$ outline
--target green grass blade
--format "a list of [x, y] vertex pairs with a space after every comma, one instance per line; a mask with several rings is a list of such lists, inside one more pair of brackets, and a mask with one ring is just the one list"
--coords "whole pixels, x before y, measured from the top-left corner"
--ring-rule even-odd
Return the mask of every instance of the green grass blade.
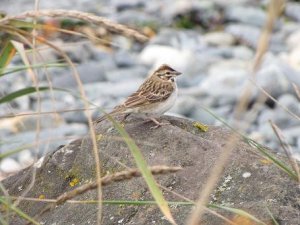
[[136, 164], [147, 184], [152, 195], [155, 200], [161, 211], [169, 221], [173, 224], [175, 224], [175, 222], [173, 218], [169, 207], [167, 202], [164, 198], [162, 192], [159, 188], [142, 154], [138, 147], [122, 126], [114, 120], [111, 116], [107, 114], [108, 119], [110, 120], [121, 135], [128, 146], [135, 160]]
[[1, 217], [1, 213], [0, 215], [0, 224], [3, 225], [10, 225], [4, 220], [5, 219]]
[[38, 90], [39, 91], [45, 91], [51, 89], [48, 87], [40, 87], [37, 89], [34, 87], [30, 87], [26, 88], [16, 91], [5, 96], [0, 99], [0, 104], [1, 104], [12, 101], [13, 100], [20, 97], [30, 94], [34, 93]]
[[267, 211], [271, 218], [274, 225], [279, 225], [279, 223], [277, 222], [269, 208], [266, 206]]
[[251, 146], [255, 147], [265, 156], [271, 161], [280, 169], [282, 170], [286, 173], [293, 179], [297, 181], [298, 181], [298, 177], [296, 173], [285, 164], [285, 163], [278, 159], [270, 153], [267, 151], [269, 150], [255, 141], [246, 137], [243, 138], [245, 138], [245, 142], [249, 144]]
[[32, 22], [25, 21], [21, 20], [11, 20], [9, 21], [9, 25], [10, 25], [16, 28], [27, 28], [31, 29], [36, 28], [40, 28], [43, 26], [40, 24], [35, 24]]
[[35, 225], [39, 225], [39, 223], [32, 218], [16, 207], [12, 204], [11, 204], [4, 199], [5, 198], [0, 197], [0, 203], [2, 204], [12, 211], [13, 211], [18, 215], [28, 221]]
[[263, 146], [255, 141], [249, 138], [245, 135], [239, 132], [231, 126], [223, 119], [220, 117], [216, 115], [208, 109], [204, 107], [202, 107], [202, 108], [215, 118], [221, 122], [231, 130], [243, 138], [244, 141], [249, 145], [253, 147], [254, 147], [268, 159], [276, 166], [280, 169], [284, 171], [286, 173], [293, 179], [297, 181], [298, 181], [298, 177], [296, 173], [291, 169], [283, 162], [277, 158], [271, 153], [268, 150], [268, 149]]
[[[43, 86], [45, 87], [34, 88], [36, 87], [30, 87], [19, 90], [9, 94], [1, 98], [0, 99], [0, 104], [1, 104], [12, 101], [13, 100], [20, 97], [37, 92], [38, 91], [46, 91], [51, 90], [51, 88], [47, 86]], [[52, 88], [53, 90], [60, 91], [65, 91], [63, 92], [71, 93], [70, 91], [65, 89], [59, 88]]]
[[15, 54], [16, 52], [16, 50], [13, 45], [10, 41], [6, 41], [8, 42], [4, 43], [4, 46], [0, 53], [0, 75], [3, 70], [9, 63]]
[[[157, 202], [155, 201], [139, 201], [121, 200], [103, 200], [103, 204], [112, 205], [157, 205]], [[192, 206], [195, 204], [191, 202], [178, 202], [170, 201], [169, 200], [168, 205], [183, 205]], [[88, 201], [84, 201], [84, 203], [90, 202], [91, 204], [92, 202]]]
[[[41, 64], [38, 64], [29, 66], [33, 69], [43, 68], [60, 67], [67, 67], [68, 65], [64, 63], [45, 63]], [[0, 77], [5, 75], [21, 71], [29, 69], [29, 67], [24, 65], [25, 66], [18, 66], [4, 70], [0, 71]]]

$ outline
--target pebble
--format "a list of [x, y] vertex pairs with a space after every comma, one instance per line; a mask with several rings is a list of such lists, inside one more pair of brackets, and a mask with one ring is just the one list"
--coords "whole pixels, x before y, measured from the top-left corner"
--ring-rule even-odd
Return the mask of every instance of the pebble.
[[[124, 50], [120, 50], [115, 53], [113, 58], [114, 58], [116, 65], [119, 68], [124, 68], [137, 66], [138, 65], [137, 61], [138, 62], [137, 56], [129, 53], [129, 52]], [[109, 71], [108, 69], [105, 70]]]
[[[5, 143], [0, 146], [0, 152], [5, 153], [21, 147], [22, 146], [27, 148], [25, 149], [29, 149], [35, 154], [42, 155], [50, 151], [52, 151], [59, 146], [67, 143], [73, 139], [68, 139], [68, 137], [72, 138], [80, 136], [86, 134], [87, 130], [87, 126], [80, 124], [70, 124], [68, 125], [63, 125], [57, 128], [53, 129], [44, 129], [40, 131], [38, 136], [40, 141], [39, 147], [38, 148], [34, 146], [37, 136], [36, 131], [27, 131], [6, 137]], [[34, 145], [31, 147], [27, 147], [27, 145]]]
[[248, 6], [242, 6], [236, 5], [238, 6], [232, 6], [232, 5], [226, 9], [225, 14], [225, 20], [232, 22], [236, 22], [255, 26], [262, 28], [265, 23], [266, 19], [266, 13], [260, 8]]
[[298, 45], [294, 46], [294, 47], [289, 54], [289, 60], [290, 62], [293, 66], [295, 68], [298, 70], [300, 69], [300, 46], [296, 46]]
[[155, 46], [166, 46], [171, 47], [175, 49], [184, 49], [188, 50], [195, 51], [203, 49], [206, 45], [205, 40], [204, 42], [203, 38], [199, 32], [192, 30], [181, 30], [169, 28], [162, 28], [159, 32], [154, 38], [150, 40], [149, 45], [145, 47], [154, 45]]
[[5, 157], [7, 158], [2, 159], [0, 163], [0, 170], [4, 173], [11, 174], [9, 173], [14, 173], [22, 169], [21, 165], [15, 160], [11, 158]]
[[244, 44], [251, 47], [252, 48], [256, 48], [259, 37], [261, 30], [257, 27], [239, 23], [235, 24], [229, 24], [229, 25], [225, 27], [225, 32], [231, 34], [237, 39], [241, 42], [242, 46]]
[[193, 112], [197, 106], [198, 102], [196, 98], [189, 96], [179, 96], [177, 100], [176, 101], [175, 105], [172, 107], [170, 111], [184, 116], [186, 117], [190, 117], [192, 111]]
[[122, 12], [123, 13], [118, 13], [114, 15], [110, 16], [112, 17], [112, 20], [116, 21], [122, 24], [126, 24], [132, 26], [140, 25], [141, 26], [147, 24], [158, 24], [163, 21], [159, 21], [159, 19], [153, 15], [151, 15], [143, 11], [139, 10], [136, 10], [131, 9], [127, 10]]
[[295, 126], [287, 128], [288, 129], [284, 129], [283, 128], [282, 133], [285, 138], [285, 140], [289, 145], [293, 146], [297, 146], [298, 142], [298, 140], [300, 132], [300, 124], [299, 126]]
[[148, 73], [148, 69], [146, 67], [140, 66], [134, 66], [136, 67], [125, 68], [121, 68], [109, 71], [106, 72], [105, 76], [107, 81], [110, 82], [114, 82], [116, 83], [124, 81], [140, 79], [140, 78], [144, 78], [146, 77]]
[[235, 40], [235, 39], [232, 34], [221, 32], [213, 32], [205, 34], [203, 38], [206, 43], [215, 46], [230, 46], [234, 44]]
[[140, 0], [121, 0], [123, 1], [118, 0], [115, 0], [111, 1], [111, 3], [116, 9], [119, 12], [126, 10], [133, 9], [137, 8], [138, 9], [144, 8], [145, 4], [145, 2]]
[[286, 40], [286, 44], [289, 49], [290, 50], [295, 49], [293, 48], [298, 47], [300, 46], [299, 42], [300, 36], [300, 30], [296, 30], [296, 31], [291, 33], [287, 38]]
[[[209, 76], [199, 84], [199, 90], [200, 90], [215, 100], [213, 106], [223, 105], [228, 104], [234, 104], [237, 100], [237, 96], [239, 96], [242, 91], [243, 87], [248, 76], [247, 72], [243, 69], [236, 68], [232, 69], [230, 68], [231, 62], [221, 63], [220, 66], [213, 67], [209, 72]], [[240, 64], [241, 67], [246, 65]]]
[[266, 65], [259, 71], [258, 72], [256, 76], [256, 81], [257, 85], [264, 89], [266, 91], [272, 96], [276, 98], [279, 96], [283, 93], [289, 92], [291, 89], [291, 85], [289, 81], [281, 69], [278, 65], [271, 63], [270, 64]]
[[[106, 80], [105, 79], [105, 74], [103, 68], [103, 64], [95, 61], [85, 63], [81, 64], [77, 67], [77, 71], [79, 75], [80, 79], [83, 84], [97, 82]], [[79, 85], [76, 81], [74, 73], [67, 71], [67, 72], [59, 76], [55, 76], [53, 80], [53, 86], [60, 88], [65, 88], [76, 87]], [[114, 64], [112, 63], [108, 63], [107, 62], [106, 67], [107, 70], [115, 68]]]
[[285, 95], [281, 95], [278, 100], [279, 104], [285, 107], [291, 112], [293, 113], [300, 118], [300, 104], [299, 99], [295, 98], [297, 97], [291, 94], [283, 94]]
[[128, 96], [135, 91], [136, 91], [139, 86], [144, 81], [143, 77], [138, 79], [125, 81], [116, 83], [112, 82], [100, 82], [88, 84], [84, 86], [84, 90], [89, 100], [94, 101], [101, 100], [101, 98], [110, 97], [117, 98], [126, 97]]
[[30, 150], [28, 149], [26, 150], [24, 150], [19, 153], [17, 159], [19, 160], [17, 160], [22, 167], [23, 168], [24, 168], [32, 164], [33, 164], [34, 160], [34, 158]]
[[232, 48], [233, 52], [233, 58], [234, 58], [247, 61], [248, 60], [252, 60], [254, 56], [254, 51], [248, 47], [246, 46], [237, 46]]
[[189, 66], [189, 61], [193, 61], [194, 57], [193, 53], [191, 51], [187, 50], [181, 50], [173, 48], [168, 46], [156, 45], [150, 45], [144, 48], [140, 54], [140, 59], [142, 63], [149, 65], [154, 65], [155, 68], [162, 64], [169, 64], [179, 71], [183, 71], [187, 69]]
[[299, 9], [300, 11], [300, 3], [296, 2], [287, 2], [285, 8], [285, 10], [284, 11], [287, 16], [299, 22], [300, 20]]

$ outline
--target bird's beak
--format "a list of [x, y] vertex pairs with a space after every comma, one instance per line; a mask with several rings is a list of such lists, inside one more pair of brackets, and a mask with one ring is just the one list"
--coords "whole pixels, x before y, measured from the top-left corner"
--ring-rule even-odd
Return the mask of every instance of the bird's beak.
[[172, 73], [174, 76], [178, 76], [182, 74], [181, 72], [175, 71]]

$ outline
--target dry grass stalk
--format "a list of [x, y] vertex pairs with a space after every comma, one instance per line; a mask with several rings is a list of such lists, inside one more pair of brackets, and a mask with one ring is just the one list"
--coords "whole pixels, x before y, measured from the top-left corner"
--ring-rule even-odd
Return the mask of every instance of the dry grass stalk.
[[269, 43], [274, 25], [274, 24], [276, 20], [278, 16], [279, 17], [283, 10], [285, 6], [285, 0], [272, 0], [269, 5], [267, 17], [267, 20], [260, 36], [257, 47], [257, 51], [255, 57], [253, 69], [255, 73], [259, 69], [262, 59], [266, 52], [269, 46]]
[[[78, 86], [79, 92], [82, 100], [84, 104], [84, 106], [87, 110], [84, 111], [88, 121], [89, 129], [92, 143], [94, 156], [96, 164], [96, 172], [97, 178], [96, 176], [98, 187], [98, 194], [99, 202], [98, 206], [99, 210], [98, 211], [98, 215], [100, 215], [102, 211], [101, 198], [102, 200], [102, 192], [100, 178], [101, 180], [101, 169], [100, 156], [98, 150], [95, 131], [93, 125], [91, 113], [88, 109], [90, 107], [89, 102], [84, 91], [83, 85], [81, 81], [78, 73], [73, 63], [66, 53], [62, 51], [62, 50], [43, 38], [38, 36], [34, 37], [42, 43], [43, 43], [49, 46], [55, 50], [63, 56], [63, 57], [70, 66], [72, 70], [74, 78]], [[25, 31], [18, 29], [14, 29], [12, 30], [17, 30], [17, 34], [32, 38], [32, 35]]]
[[[239, 225], [235, 223], [230, 220], [219, 213], [215, 211], [210, 209], [207, 207], [206, 206], [204, 210], [221, 219], [225, 221], [229, 225], [229, 224], [232, 225]], [[173, 194], [173, 195], [182, 199], [186, 201], [191, 203], [196, 204], [195, 202], [188, 198], [178, 193], [173, 191], [168, 188], [161, 185], [159, 185], [162, 189], [168, 192]]]
[[223, 150], [220, 151], [221, 153], [219, 157], [215, 162], [214, 166], [211, 170], [210, 175], [205, 185], [201, 191], [200, 190], [199, 198], [197, 201], [195, 208], [192, 212], [191, 216], [188, 219], [187, 225], [198, 225], [202, 215], [204, 212], [206, 208], [206, 206], [209, 200], [210, 194], [215, 187], [224, 170], [224, 168], [237, 142], [238, 138], [237, 134], [231, 134], [233, 135], [229, 137], [229, 140]]
[[[39, 83], [37, 78], [37, 74], [35, 72], [31, 67], [29, 59], [27, 56], [25, 49], [23, 44], [15, 41], [11, 41], [19, 53], [22, 59], [24, 64], [28, 67], [27, 71], [33, 83], [36, 90], [37, 96], [37, 100], [38, 110], [37, 108], [38, 114], [41, 110], [41, 96], [39, 90]], [[28, 185], [22, 194], [21, 198], [14, 202], [14, 206], [17, 206], [20, 202], [23, 196], [24, 197], [29, 192], [34, 185], [36, 176], [36, 169], [34, 166], [32, 169], [32, 175], [30, 184]], [[36, 131], [35, 144], [37, 151], [38, 151], [40, 144], [40, 129], [41, 131], [40, 125], [41, 121], [40, 120], [40, 116], [38, 116], [36, 120], [37, 120], [36, 127]], [[34, 50], [34, 44], [33, 44], [28, 41], [27, 44], [29, 44]], [[27, 41], [25, 37], [24, 39], [25, 43]], [[36, 157], [37, 156], [33, 157], [36, 158]]]
[[[80, 94], [81, 98], [83, 101], [85, 108], [88, 109], [89, 107], [89, 102], [84, 91], [82, 82], [81, 81], [78, 73], [73, 63], [66, 53], [62, 51], [62, 50], [43, 38], [38, 36], [34, 37], [42, 43], [43, 43], [49, 46], [61, 54], [66, 61], [70, 66], [72, 70], [74, 78], [76, 81]], [[101, 180], [101, 169], [100, 158], [97, 146], [96, 136], [95, 131], [93, 127], [93, 125], [91, 113], [89, 110], [85, 110], [85, 114], [88, 120], [89, 129], [92, 142], [93, 146], [93, 150], [95, 157], [96, 167], [96, 171], [98, 183], [98, 185], [101, 185], [100, 178]], [[26, 43], [26, 41], [25, 37], [33, 38], [32, 37], [32, 35], [26, 31], [14, 28], [11, 28], [15, 33], [17, 35]], [[103, 199], [102, 198], [102, 193], [101, 186], [99, 186], [98, 189], [98, 194], [99, 200]], [[99, 212], [101, 212], [101, 202], [100, 200], [99, 203]]]
[[298, 98], [300, 101], [300, 90], [298, 86], [294, 83], [292, 83], [293, 87]]
[[289, 114], [296, 119], [300, 121], [300, 117], [294, 113], [285, 106], [283, 105], [276, 99], [271, 95], [263, 88], [256, 84], [254, 80], [253, 82], [250, 78], [250, 82], [251, 82], [265, 95], [273, 101], [278, 105], [285, 111]]
[[137, 40], [137, 41], [144, 42], [148, 41], [149, 38], [145, 35], [140, 32], [123, 25], [116, 23], [106, 18], [105, 18], [88, 13], [72, 10], [68, 10], [56, 9], [54, 10], [48, 10], [32, 11], [28, 11], [18, 15], [14, 16], [7, 16], [0, 20], [0, 24], [5, 24], [9, 22], [11, 20], [20, 19], [24, 19], [29, 17], [33, 18], [45, 16], [50, 17], [66, 17], [78, 19], [90, 22], [91, 23], [102, 26], [108, 30], [110, 31], [124, 36], [133, 38]]
[[[238, 139], [237, 135], [233, 134], [228, 140], [227, 144], [228, 143], [222, 151], [219, 157], [211, 171], [210, 175], [204, 188], [200, 191], [199, 198], [197, 202], [196, 206], [187, 222], [188, 225], [197, 225], [201, 218], [205, 209], [205, 205], [208, 203], [209, 197], [211, 192], [215, 187], [231, 154]], [[277, 17], [279, 16], [283, 8], [285, 0], [274, 0], [270, 2], [268, 10], [268, 18], [259, 40], [257, 50], [252, 69], [254, 74], [255, 74], [261, 63], [263, 56], [266, 52], [269, 45], [269, 41], [273, 27]], [[236, 122], [234, 127], [241, 128], [239, 123], [244, 113], [247, 109], [251, 94], [251, 88], [252, 88], [249, 84], [244, 90], [241, 96], [240, 100], [235, 109], [234, 115]]]
[[280, 142], [280, 143], [286, 154], [293, 169], [296, 173], [298, 178], [298, 182], [300, 183], [300, 172], [298, 164], [292, 155], [292, 150], [290, 146], [286, 141], [284, 136], [279, 127], [271, 121], [269, 121], [273, 130], [277, 137]]

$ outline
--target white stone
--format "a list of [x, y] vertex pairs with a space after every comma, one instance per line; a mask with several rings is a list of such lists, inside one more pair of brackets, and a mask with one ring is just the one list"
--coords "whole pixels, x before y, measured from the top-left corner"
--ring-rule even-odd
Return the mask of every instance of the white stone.
[[300, 44], [298, 47], [294, 47], [291, 51], [288, 57], [288, 60], [289, 62], [293, 67], [294, 68], [298, 70], [300, 70]]
[[298, 30], [290, 34], [286, 40], [286, 43], [289, 49], [291, 50], [295, 48], [296, 46], [300, 46], [299, 42], [300, 38], [300, 30]]
[[15, 160], [11, 158], [6, 158], [2, 160], [0, 164], [0, 170], [5, 173], [13, 173], [18, 171], [22, 169], [21, 165]]
[[25, 150], [21, 151], [18, 155], [18, 160], [22, 167], [26, 167], [32, 164], [34, 161], [33, 157], [30, 151], [31, 150]]
[[[263, 66], [258, 72], [256, 76], [256, 84], [260, 87], [264, 88], [264, 90], [274, 97], [278, 97], [279, 96], [283, 93], [289, 92], [291, 87], [290, 82], [285, 75], [279, 65], [278, 65], [274, 63], [268, 62], [268, 65]], [[299, 52], [299, 58], [300, 56], [300, 50]], [[300, 59], [299, 61], [299, 66], [300, 64]]]
[[184, 72], [189, 67], [190, 63], [194, 61], [194, 55], [191, 51], [187, 50], [180, 50], [172, 47], [159, 45], [149, 45], [142, 51], [139, 57], [142, 63], [150, 65], [154, 65], [155, 69], [156, 68], [162, 64], [169, 64], [175, 69], [181, 72]]
[[232, 34], [221, 32], [210, 32], [212, 33], [208, 33], [203, 37], [205, 42], [208, 44], [218, 46], [230, 46], [234, 44], [235, 40], [235, 39]]
[[242, 177], [243, 175], [243, 178], [247, 178], [251, 176], [251, 173], [250, 172], [247, 172], [243, 173]]
[[202, 93], [207, 95], [214, 99], [213, 105], [224, 105], [233, 104], [241, 93], [247, 80], [248, 76], [247, 70], [243, 67], [246, 65], [240, 66], [234, 66], [229, 69], [225, 62], [221, 64], [214, 66], [209, 69], [209, 74], [199, 85], [199, 89]]

